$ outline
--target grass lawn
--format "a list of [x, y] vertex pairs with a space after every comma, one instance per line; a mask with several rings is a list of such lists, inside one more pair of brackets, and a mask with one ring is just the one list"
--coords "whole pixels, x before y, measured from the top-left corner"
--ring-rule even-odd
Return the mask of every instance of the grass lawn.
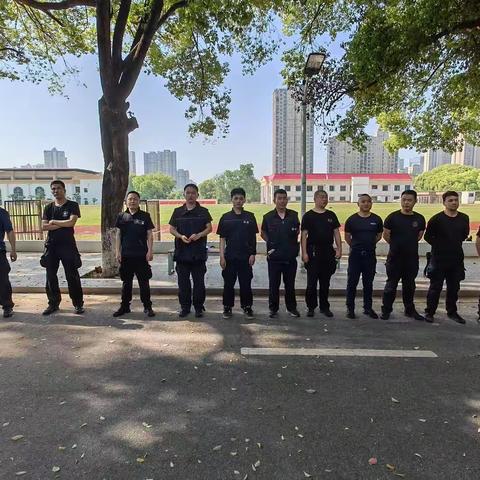
[[[77, 223], [78, 226], [100, 226], [100, 206], [81, 206], [81, 217]], [[330, 203], [329, 208], [337, 214], [339, 220], [342, 225], [350, 215], [357, 211], [357, 204], [347, 203]], [[399, 209], [399, 203], [375, 203], [373, 211], [384, 218], [392, 211]], [[259, 224], [260, 224], [264, 214], [274, 207], [270, 205], [258, 204], [247, 204], [246, 209], [254, 213]], [[415, 210], [425, 216], [427, 220], [442, 209], [442, 205], [435, 204], [431, 205], [417, 204]], [[461, 206], [461, 211], [469, 215], [472, 224], [476, 224], [480, 223], [480, 205], [467, 205]], [[222, 214], [231, 209], [231, 205], [227, 204], [209, 205], [209, 210], [213, 218], [213, 223], [217, 224]], [[175, 206], [165, 206], [161, 208], [161, 221], [162, 225], [167, 225], [174, 207]], [[300, 211], [300, 203], [291, 203], [288, 207]], [[313, 204], [307, 204], [307, 210], [313, 207]]]

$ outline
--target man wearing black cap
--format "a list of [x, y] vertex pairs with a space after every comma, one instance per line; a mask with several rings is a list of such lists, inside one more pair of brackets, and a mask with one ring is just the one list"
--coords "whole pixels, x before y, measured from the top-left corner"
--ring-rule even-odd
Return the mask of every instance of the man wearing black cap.
[[[185, 204], [175, 209], [169, 222], [170, 226], [170, 232], [175, 238], [175, 246], [174, 259], [176, 263], [176, 269], [178, 280], [180, 309], [179, 317], [185, 317], [190, 313], [192, 302], [195, 310], [195, 317], [199, 318], [203, 316], [206, 294], [205, 281], [207, 254], [207, 236], [212, 230], [212, 218], [208, 210], [197, 202], [198, 196], [198, 187], [194, 184], [186, 184], [184, 190]], [[193, 281], [193, 297], [192, 293], [191, 276]]]
[[154, 226], [149, 213], [140, 209], [140, 195], [135, 191], [129, 191], [126, 199], [127, 209], [117, 217], [116, 226], [117, 230], [116, 251], [116, 256], [120, 266], [120, 276], [123, 282], [122, 289], [121, 307], [113, 314], [115, 318], [130, 312], [130, 303], [132, 299], [133, 276], [137, 276], [140, 292], [140, 297], [144, 307], [144, 312], [150, 317], [156, 316], [152, 306], [149, 281], [152, 275], [151, 267], [149, 262], [153, 260], [153, 232]]
[[58, 310], [61, 301], [61, 297], [57, 274], [60, 262], [63, 266], [68, 286], [69, 295], [74, 306], [74, 313], [79, 314], [84, 313], [83, 302], [83, 293], [80, 278], [78, 271], [81, 265], [81, 261], [74, 235], [74, 227], [80, 215], [79, 203], [67, 199], [65, 185], [61, 180], [55, 180], [51, 182], [51, 190], [54, 201], [45, 206], [42, 221], [43, 230], [49, 232], [45, 245], [45, 252], [41, 259], [41, 263], [46, 269], [46, 291], [48, 299], [48, 307], [43, 311], [43, 315], [49, 315]]

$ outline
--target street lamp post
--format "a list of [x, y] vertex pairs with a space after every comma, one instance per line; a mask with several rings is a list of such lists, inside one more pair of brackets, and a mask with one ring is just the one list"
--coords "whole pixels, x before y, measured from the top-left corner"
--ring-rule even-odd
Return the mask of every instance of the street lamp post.
[[326, 55], [324, 52], [309, 53], [304, 69], [303, 93], [302, 108], [302, 119], [303, 121], [302, 126], [303, 146], [302, 159], [301, 182], [301, 218], [305, 214], [306, 208], [306, 189], [307, 161], [307, 121], [309, 118], [310, 112], [307, 111], [307, 99], [309, 79], [320, 72], [322, 66]]

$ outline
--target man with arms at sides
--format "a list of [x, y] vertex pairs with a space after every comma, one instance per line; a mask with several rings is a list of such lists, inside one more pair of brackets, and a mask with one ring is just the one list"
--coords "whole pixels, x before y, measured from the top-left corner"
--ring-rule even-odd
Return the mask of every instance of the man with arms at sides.
[[129, 191], [126, 199], [127, 209], [117, 217], [116, 226], [117, 230], [116, 243], [116, 256], [120, 266], [119, 274], [122, 281], [122, 295], [120, 308], [113, 314], [115, 318], [130, 312], [130, 304], [132, 297], [133, 277], [136, 275], [140, 291], [140, 297], [144, 307], [144, 312], [150, 317], [156, 316], [152, 306], [149, 281], [152, 275], [151, 267], [149, 262], [153, 260], [153, 232], [154, 226], [149, 213], [140, 209], [140, 194], [135, 191]]
[[286, 308], [291, 317], [300, 317], [297, 307], [295, 288], [295, 282], [297, 267], [297, 258], [299, 251], [298, 235], [300, 226], [297, 212], [286, 208], [288, 203], [287, 192], [283, 189], [277, 189], [274, 193], [275, 208], [264, 215], [261, 227], [261, 236], [266, 242], [269, 283], [269, 302], [270, 318], [277, 318], [279, 308], [279, 291], [283, 275]]
[[356, 318], [355, 313], [355, 301], [356, 291], [360, 276], [362, 276], [363, 290], [363, 308], [364, 314], [374, 319], [378, 319], [378, 316], [372, 307], [373, 283], [376, 271], [376, 244], [382, 238], [383, 226], [383, 221], [379, 216], [371, 212], [372, 202], [370, 195], [366, 194], [361, 194], [358, 198], [359, 211], [348, 218], [345, 224], [345, 241], [350, 247], [350, 251], [348, 263], [346, 302], [347, 308], [347, 317], [352, 319]]
[[233, 206], [232, 210], [222, 215], [218, 226], [217, 233], [220, 237], [220, 264], [224, 281], [223, 300], [223, 316], [226, 320], [231, 317], [234, 304], [234, 288], [238, 276], [240, 290], [240, 304], [247, 318], [251, 319], [254, 317], [252, 308], [253, 298], [251, 283], [253, 276], [252, 267], [255, 263], [256, 247], [256, 236], [258, 229], [256, 219], [253, 213], [244, 210], [246, 195], [244, 188], [234, 188], [231, 192], [231, 198]]
[[10, 244], [10, 259], [13, 263], [17, 260], [16, 245], [16, 238], [10, 218], [9, 213], [4, 209], [0, 207], [0, 304], [3, 308], [3, 318], [10, 318], [13, 314], [13, 308], [14, 304], [12, 300], [12, 288], [9, 279], [9, 273], [11, 269], [7, 258], [6, 247], [4, 239], [5, 235], [6, 234]]
[[[336, 269], [336, 261], [342, 257], [342, 243], [339, 229], [340, 224], [335, 213], [326, 209], [328, 202], [328, 194], [322, 190], [317, 190], [314, 195], [315, 207], [311, 210], [306, 212], [302, 220], [301, 233], [302, 258], [307, 271], [307, 286], [305, 296], [307, 308], [307, 316], [312, 317], [318, 304], [322, 314], [328, 317], [333, 317], [328, 299], [329, 294], [330, 280]], [[319, 284], [318, 295], [318, 303], [317, 302], [317, 284]], [[335, 241], [335, 249], [332, 247]]]
[[424, 238], [432, 247], [430, 263], [427, 269], [427, 275], [430, 280], [430, 284], [427, 296], [427, 306], [425, 310], [425, 320], [433, 323], [444, 281], [446, 281], [446, 308], [448, 317], [460, 324], [465, 324], [465, 320], [457, 313], [457, 303], [461, 280], [465, 278], [463, 242], [468, 237], [470, 229], [469, 217], [465, 214], [458, 211], [459, 205], [459, 194], [454, 191], [447, 191], [442, 195], [444, 210], [433, 216], [428, 223]]
[[413, 211], [418, 196], [414, 190], [405, 190], [401, 196], [401, 209], [388, 215], [384, 222], [384, 230], [383, 237], [389, 245], [389, 252], [387, 256], [386, 267], [387, 279], [383, 294], [382, 315], [382, 320], [388, 320], [392, 311], [398, 284], [401, 278], [402, 284], [402, 293], [405, 315], [419, 321], [423, 321], [424, 317], [417, 312], [414, 302], [415, 288], [415, 281], [419, 267], [418, 244], [424, 233], [426, 224], [424, 216]]
[[[192, 302], [195, 310], [195, 317], [199, 318], [203, 316], [205, 297], [206, 299], [205, 279], [207, 255], [207, 236], [212, 230], [212, 218], [208, 210], [200, 205], [197, 201], [198, 197], [198, 187], [194, 184], [186, 184], [184, 190], [185, 204], [175, 209], [169, 222], [170, 226], [170, 232], [175, 238], [175, 246], [174, 259], [176, 263], [176, 269], [178, 280], [180, 309], [179, 317], [184, 318], [190, 313]], [[190, 277], [193, 281], [193, 301], [192, 298], [192, 288]]]
[[59, 309], [61, 298], [57, 274], [60, 262], [63, 266], [68, 286], [69, 295], [74, 307], [74, 313], [79, 314], [84, 313], [83, 302], [83, 293], [78, 269], [81, 265], [80, 255], [77, 248], [74, 233], [74, 227], [80, 215], [80, 211], [78, 203], [67, 199], [65, 185], [61, 180], [53, 180], [50, 186], [54, 201], [45, 206], [42, 221], [43, 230], [49, 232], [45, 244], [46, 250], [42, 258], [47, 273], [46, 290], [48, 300], [48, 307], [44, 310], [43, 315], [49, 315]]

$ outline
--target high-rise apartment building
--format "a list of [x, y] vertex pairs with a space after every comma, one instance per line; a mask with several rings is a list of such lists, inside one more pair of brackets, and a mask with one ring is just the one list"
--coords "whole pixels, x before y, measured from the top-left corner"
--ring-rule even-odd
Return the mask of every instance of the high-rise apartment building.
[[134, 175], [136, 175], [136, 155], [134, 151], [130, 151], [128, 152], [129, 162], [129, 174]]
[[[291, 97], [291, 92], [286, 89], [275, 89], [273, 93], [273, 138], [272, 167], [273, 173], [301, 173], [302, 168], [303, 146], [303, 121], [301, 105]], [[314, 122], [312, 116], [308, 117], [306, 129], [307, 142], [306, 169], [307, 173], [313, 173], [314, 129]]]
[[183, 190], [184, 186], [189, 183], [190, 183], [190, 175], [189, 170], [182, 169], [178, 169], [176, 173], [176, 178], [175, 176], [176, 184], [176, 188], [180, 190]]
[[170, 176], [175, 179], [176, 178], [177, 166], [176, 151], [164, 150], [165, 151], [152, 152], [144, 153], [144, 174], [155, 173], [163, 173]]
[[424, 160], [423, 171], [426, 172], [431, 170], [439, 166], [452, 163], [452, 154], [448, 152], [438, 149], [429, 149], [424, 155]]
[[456, 151], [452, 156], [450, 161], [454, 164], [458, 164], [480, 168], [480, 146], [475, 146], [468, 143], [464, 143], [462, 150]]
[[51, 150], [44, 150], [44, 160], [45, 168], [53, 169], [57, 169], [68, 168], [67, 159], [64, 151], [59, 151], [55, 147]]
[[348, 141], [341, 140], [337, 137], [332, 137], [328, 139], [327, 160], [327, 165], [328, 173], [360, 173], [364, 174], [373, 173], [396, 173], [398, 169], [398, 152], [390, 154], [384, 146], [384, 142], [388, 137], [388, 133], [379, 129], [376, 136], [370, 136], [366, 142], [364, 151], [355, 149]]

